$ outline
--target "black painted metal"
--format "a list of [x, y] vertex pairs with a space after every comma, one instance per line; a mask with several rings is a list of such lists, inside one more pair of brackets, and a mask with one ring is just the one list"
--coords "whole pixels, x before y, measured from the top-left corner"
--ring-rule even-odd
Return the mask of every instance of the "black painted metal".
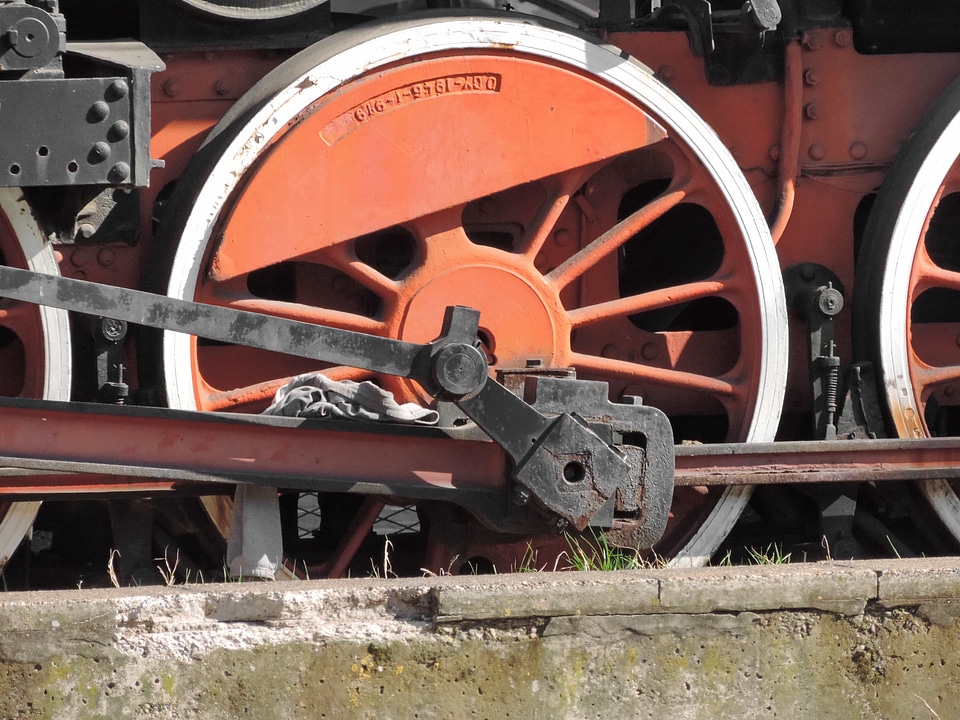
[[0, 72], [13, 71], [25, 71], [43, 68], [49, 64], [63, 51], [65, 42], [63, 17], [55, 12], [48, 12], [39, 7], [17, 2], [18, 3], [0, 3]]
[[138, 291], [31, 272], [0, 265], [0, 295], [15, 299], [93, 315], [98, 315], [156, 328], [174, 330], [223, 342], [242, 345], [417, 379], [430, 386], [425, 346], [222, 307], [189, 302]]
[[[646, 476], [647, 466], [643, 461], [630, 463], [613, 445], [613, 437], [601, 439], [587, 423], [570, 414], [570, 410], [603, 412], [607, 409], [596, 402], [597, 390], [606, 401], [606, 386], [565, 379], [557, 388], [563, 399], [554, 411], [559, 417], [548, 418], [488, 377], [485, 355], [477, 348], [478, 311], [462, 307], [446, 308], [441, 337], [427, 346], [228, 308], [184, 301], [143, 292], [0, 266], [0, 295], [14, 299], [247, 346], [410, 378], [432, 392], [450, 399], [511, 457], [515, 465], [513, 475], [539, 507], [582, 530], [621, 488], [630, 488], [637, 471]], [[673, 433], [659, 410], [637, 406], [626, 406], [631, 417], [644, 419], [640, 427], [632, 427], [627, 432], [643, 434], [643, 442], [658, 441], [648, 436], [655, 432], [669, 439]], [[668, 497], [672, 491], [672, 464], [661, 463], [651, 469], [662, 473], [666, 490], [656, 495]], [[632, 497], [643, 497], [638, 485], [630, 493]], [[581, 396], [586, 387], [593, 388], [593, 395]]]
[[0, 186], [26, 187], [106, 184], [148, 186], [151, 161], [149, 154], [150, 120], [149, 76], [164, 66], [158, 57], [143, 44], [132, 42], [69, 44], [68, 53], [76, 58], [76, 65], [90, 77], [46, 77], [0, 80]]

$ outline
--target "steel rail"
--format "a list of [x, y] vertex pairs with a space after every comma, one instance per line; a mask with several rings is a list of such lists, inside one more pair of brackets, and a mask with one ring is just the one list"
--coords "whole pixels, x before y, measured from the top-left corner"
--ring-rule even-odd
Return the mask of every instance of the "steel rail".
[[675, 486], [747, 485], [839, 482], [873, 482], [899, 480], [946, 479], [960, 478], [960, 438], [845, 440], [746, 444], [680, 445], [675, 447]]

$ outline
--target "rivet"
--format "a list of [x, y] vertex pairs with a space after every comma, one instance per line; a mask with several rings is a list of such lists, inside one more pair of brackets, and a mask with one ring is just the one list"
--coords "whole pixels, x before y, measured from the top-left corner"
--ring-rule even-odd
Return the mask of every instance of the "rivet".
[[615, 359], [619, 358], [620, 352], [619, 347], [615, 344], [610, 343], [604, 346], [601, 350], [601, 356], [605, 358], [611, 359]]
[[820, 49], [821, 45], [821, 41], [817, 33], [811, 31], [804, 33], [802, 40], [803, 46], [807, 49], [813, 51]]
[[653, 343], [647, 343], [642, 346], [641, 351], [643, 357], [647, 360], [654, 360], [658, 356], [659, 352], [658, 347]]
[[172, 78], [165, 80], [163, 87], [163, 91], [165, 95], [171, 98], [176, 97], [179, 90], [179, 86], [177, 82]]
[[[95, 234], [96, 230], [95, 226], [89, 223], [84, 223], [78, 226], [78, 233], [81, 237], [85, 239], [89, 239]], [[76, 253], [73, 259], [75, 264], [77, 264], [76, 259]]]
[[810, 86], [814, 86], [819, 83], [821, 78], [818, 70], [813, 68], [809, 68], [804, 73], [804, 80], [806, 84]]
[[71, 263], [77, 267], [82, 267], [88, 262], [89, 258], [87, 251], [82, 249], [76, 249], [71, 255]]
[[568, 230], [564, 229], [558, 229], [554, 234], [554, 242], [559, 246], [565, 246], [569, 244], [572, 238], [571, 234]]
[[90, 108], [89, 115], [90, 119], [94, 122], [98, 122], [104, 120], [109, 116], [110, 110], [109, 105], [105, 102], [103, 100], [94, 102]]
[[73, 274], [73, 279], [84, 280], [87, 278], [87, 274], [82, 270], [76, 270]]
[[112, 151], [110, 145], [106, 142], [100, 141], [95, 143], [91, 150], [90, 157], [90, 162], [93, 164], [101, 162], [109, 157]]
[[491, 214], [494, 210], [494, 206], [493, 201], [489, 198], [482, 198], [479, 203], [479, 209], [482, 214], [487, 215]]
[[849, 46], [852, 41], [852, 36], [849, 30], [838, 30], [834, 36], [834, 40], [837, 46], [841, 47], [845, 47]]
[[816, 275], [816, 268], [814, 264], [810, 263], [803, 263], [800, 268], [800, 272], [801, 276], [804, 281], [809, 282], [813, 280]]
[[768, 154], [771, 160], [778, 161], [780, 157], [781, 149], [779, 144], [772, 144], [768, 150]]
[[671, 66], [667, 65], [663, 65], [658, 69], [656, 74], [661, 80], [668, 81], [672, 80], [674, 76], [674, 70]]
[[126, 96], [128, 92], [128, 87], [126, 81], [119, 79], [113, 81], [107, 89], [106, 95], [109, 99], [118, 100]]
[[232, 91], [232, 86], [229, 80], [225, 78], [219, 78], [215, 83], [214, 89], [217, 94], [221, 96], [227, 95]]
[[128, 164], [124, 162], [117, 162], [111, 169], [109, 175], [109, 179], [114, 182], [120, 182], [126, 180], [130, 174], [130, 168]]
[[109, 266], [114, 263], [116, 256], [114, 248], [104, 247], [98, 253], [97, 259], [101, 266]]
[[826, 155], [826, 150], [823, 145], [818, 143], [814, 143], [808, 147], [808, 154], [811, 159], [818, 161], [823, 159]]
[[804, 108], [804, 113], [807, 118], [811, 120], [817, 119], [820, 115], [820, 111], [818, 106], [814, 103], [808, 103]]
[[119, 120], [111, 126], [108, 132], [108, 139], [115, 142], [123, 139], [127, 137], [129, 133], [129, 124], [123, 120]]
[[858, 141], [850, 144], [849, 153], [852, 158], [856, 160], [862, 160], [867, 154], [868, 149], [865, 143]]

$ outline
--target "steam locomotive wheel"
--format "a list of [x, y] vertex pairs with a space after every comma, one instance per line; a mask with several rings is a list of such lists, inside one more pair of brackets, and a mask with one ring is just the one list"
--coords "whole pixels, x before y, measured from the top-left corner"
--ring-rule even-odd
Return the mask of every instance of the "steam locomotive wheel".
[[[71, 386], [71, 349], [69, 325], [66, 312], [3, 299], [0, 303], [0, 360], [3, 370], [0, 380], [0, 395], [12, 397], [41, 398], [53, 400], [68, 400]], [[20, 189], [4, 188], [0, 190], [0, 263], [51, 274], [59, 273], [52, 249], [47, 244]], [[30, 528], [40, 506], [39, 502], [0, 502], [0, 569], [7, 562]]]
[[[444, 307], [461, 303], [481, 310], [480, 337], [493, 369], [523, 367], [533, 358], [547, 366], [576, 368], [579, 377], [608, 381], [612, 397], [640, 395], [672, 416], [679, 441], [770, 441], [778, 424], [786, 364], [786, 314], [778, 265], [763, 217], [737, 165], [707, 126], [645, 68], [581, 37], [504, 15], [396, 23], [344, 33], [303, 52], [262, 80], [218, 128], [181, 182], [168, 229], [177, 243], [166, 289], [167, 294], [413, 341], [428, 341], [438, 334]], [[286, 377], [318, 365], [167, 333], [163, 339], [165, 385], [170, 404], [186, 409], [258, 411]], [[689, 563], [704, 563], [727, 534], [749, 498], [749, 487], [678, 492], [670, 527], [658, 551]], [[403, 401], [429, 402], [429, 396], [409, 380], [378, 378]], [[325, 371], [339, 378], [360, 379], [370, 374], [336, 366]]]
[[[955, 83], [945, 91], [918, 126], [894, 163], [876, 200], [866, 231], [855, 299], [856, 327], [862, 334], [857, 339], [860, 356], [875, 360], [879, 369], [878, 384], [888, 406], [892, 428], [899, 437], [960, 435], [960, 244], [957, 239], [960, 228], [960, 83]], [[960, 541], [960, 484], [943, 480], [920, 482], [920, 490], [954, 537]]]

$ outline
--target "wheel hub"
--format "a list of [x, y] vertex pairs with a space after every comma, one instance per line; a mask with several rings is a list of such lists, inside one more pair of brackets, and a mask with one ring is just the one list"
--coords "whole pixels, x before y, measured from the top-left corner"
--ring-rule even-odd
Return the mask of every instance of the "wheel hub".
[[413, 293], [399, 314], [398, 337], [409, 342], [426, 342], [437, 336], [441, 319], [436, 309], [451, 305], [466, 305], [481, 312], [479, 338], [490, 364], [502, 367], [522, 367], [528, 359], [538, 358], [546, 365], [550, 365], [563, 355], [568, 342], [564, 342], [562, 330], [565, 324], [559, 311], [559, 299], [545, 287], [539, 292], [526, 276], [506, 266], [474, 265], [452, 269], [429, 279]]

